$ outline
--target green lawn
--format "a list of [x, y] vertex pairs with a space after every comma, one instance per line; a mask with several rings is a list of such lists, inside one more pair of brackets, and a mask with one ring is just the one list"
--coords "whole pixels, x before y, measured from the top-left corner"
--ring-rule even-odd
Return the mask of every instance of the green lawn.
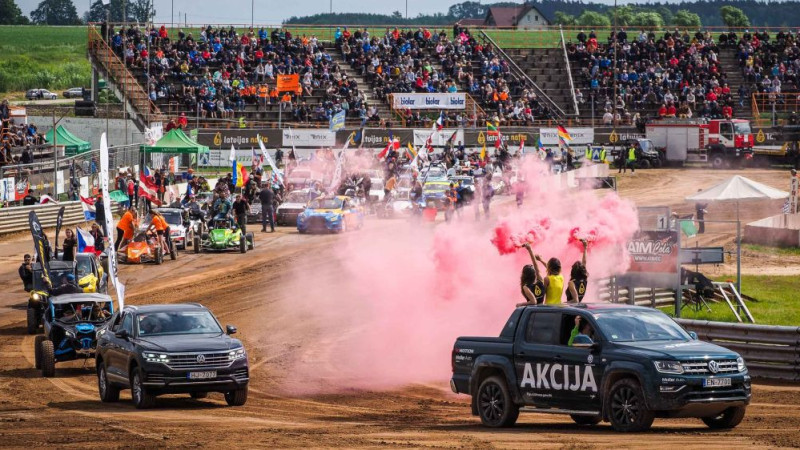
[[[800, 288], [800, 278], [796, 276], [775, 276], [743, 275], [742, 280], [743, 292], [758, 301], [750, 301], [746, 303], [757, 324], [774, 325], [800, 326], [800, 296], [797, 292]], [[735, 317], [726, 302], [719, 303], [709, 303], [712, 310], [711, 314], [706, 309], [696, 312], [687, 307], [682, 310], [681, 317], [691, 319], [710, 320], [728, 322], [736, 322]], [[660, 308], [665, 312], [672, 315], [675, 309], [671, 306]], [[725, 280], [734, 279], [736, 276], [718, 277], [718, 280]]]
[[0, 26], [0, 92], [18, 92], [33, 88], [45, 88], [61, 94], [60, 90], [72, 87], [89, 86], [91, 74], [90, 65], [86, 57], [87, 29], [83, 26], [56, 27], [52, 26]]

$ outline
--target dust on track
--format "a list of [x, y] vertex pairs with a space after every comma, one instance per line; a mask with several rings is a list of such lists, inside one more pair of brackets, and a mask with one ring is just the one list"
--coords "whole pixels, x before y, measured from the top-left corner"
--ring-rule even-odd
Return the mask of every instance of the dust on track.
[[[251, 367], [250, 398], [243, 408], [227, 408], [221, 395], [213, 394], [206, 400], [194, 400], [184, 396], [161, 396], [154, 410], [134, 410], [125, 391], [119, 404], [99, 403], [94, 372], [80, 361], [57, 365], [56, 378], [43, 379], [33, 367], [33, 336], [25, 335], [25, 294], [20, 288], [15, 269], [22, 254], [30, 249], [27, 236], [0, 241], [0, 317], [0, 446], [19, 447], [57, 446], [166, 447], [226, 446], [315, 447], [396, 446], [405, 447], [546, 447], [659, 448], [684, 446], [714, 448], [800, 446], [800, 386], [761, 383], [754, 386], [754, 399], [742, 424], [729, 432], [711, 432], [698, 420], [657, 420], [652, 431], [639, 435], [615, 434], [607, 424], [588, 428], [573, 424], [568, 417], [523, 413], [516, 428], [500, 431], [483, 428], [469, 412], [468, 397], [451, 394], [446, 380], [430, 380], [429, 384], [408, 386], [388, 392], [347, 391], [324, 395], [300, 395], [286, 388], [292, 381], [291, 367], [299, 353], [307, 364], [324, 364], [335, 343], [318, 342], [313, 325], [288, 319], [283, 305], [314, 300], [291, 297], [280, 287], [301, 268], [322, 281], [338, 274], [329, 249], [336, 236], [302, 236], [284, 228], [273, 234], [257, 234], [256, 250], [243, 254], [196, 255], [183, 251], [176, 262], [168, 261], [162, 266], [124, 266], [121, 271], [132, 304], [198, 301], [210, 307], [223, 323], [235, 323], [248, 350]], [[667, 170], [638, 173], [620, 182], [621, 193], [658, 203], [666, 190], [682, 197], [698, 189], [680, 185], [701, 177], [718, 178], [719, 172], [683, 173]]]

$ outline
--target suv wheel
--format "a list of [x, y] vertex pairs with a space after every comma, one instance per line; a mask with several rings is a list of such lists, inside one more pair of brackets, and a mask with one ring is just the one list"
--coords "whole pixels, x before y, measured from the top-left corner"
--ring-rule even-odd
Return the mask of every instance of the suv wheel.
[[482, 423], [486, 426], [495, 428], [500, 427], [509, 427], [514, 425], [519, 415], [519, 407], [514, 404], [505, 382], [500, 376], [493, 376], [484, 380], [479, 387], [477, 396], [478, 410]]
[[702, 420], [710, 429], [730, 429], [736, 427], [743, 419], [745, 414], [746, 408], [744, 405], [739, 407], [732, 407], [727, 409], [717, 416], [707, 417], [702, 418]]
[[134, 405], [138, 409], [144, 409], [152, 407], [155, 402], [155, 396], [148, 393], [143, 383], [143, 377], [140, 370], [137, 368], [132, 371], [131, 378], [131, 394]]
[[247, 400], [248, 394], [248, 388], [241, 389], [227, 392], [224, 394], [226, 402], [230, 406], [241, 406], [245, 404]]
[[35, 366], [36, 369], [41, 369], [41, 354], [42, 356], [41, 347], [41, 343], [45, 340], [45, 336], [41, 335], [37, 335], [34, 342]]
[[55, 359], [53, 342], [49, 340], [43, 340], [40, 344], [40, 356], [42, 375], [44, 377], [53, 377], [55, 373]]
[[102, 402], [116, 402], [119, 400], [120, 392], [119, 388], [110, 384], [108, 380], [105, 365], [101, 362], [98, 366], [97, 371], [99, 396]]
[[27, 334], [34, 334], [38, 331], [39, 323], [37, 313], [37, 309], [29, 307], [27, 310]]
[[653, 412], [647, 409], [641, 387], [636, 380], [629, 378], [625, 378], [615, 382], [609, 393], [609, 413], [611, 425], [616, 431], [625, 432], [630, 432], [643, 431], [649, 429], [653, 421], [655, 416]]
[[570, 416], [575, 423], [579, 425], [595, 425], [601, 422], [602, 418], [600, 415], [594, 416], [579, 415], [571, 414]]

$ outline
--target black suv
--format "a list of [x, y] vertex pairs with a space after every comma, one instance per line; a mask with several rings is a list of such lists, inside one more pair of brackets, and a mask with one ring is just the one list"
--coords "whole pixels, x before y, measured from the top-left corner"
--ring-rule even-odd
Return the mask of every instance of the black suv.
[[120, 389], [130, 387], [133, 401], [137, 408], [147, 408], [153, 405], [158, 394], [188, 393], [194, 398], [205, 398], [208, 392], [222, 392], [229, 406], [240, 406], [247, 402], [249, 371], [246, 352], [240, 340], [230, 337], [237, 329], [229, 324], [224, 330], [212, 313], [201, 304], [174, 304], [170, 305], [127, 306], [112, 318], [112, 326], [97, 339], [96, 365], [100, 398], [104, 402], [118, 402]]

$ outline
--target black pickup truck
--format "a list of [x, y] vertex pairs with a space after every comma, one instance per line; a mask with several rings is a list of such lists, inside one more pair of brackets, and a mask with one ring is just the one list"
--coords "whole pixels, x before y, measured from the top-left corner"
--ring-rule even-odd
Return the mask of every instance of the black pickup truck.
[[750, 379], [744, 361], [737, 353], [716, 345], [697, 340], [695, 333], [688, 333], [669, 317], [658, 310], [635, 306], [603, 304], [581, 304], [549, 306], [521, 306], [514, 310], [499, 337], [459, 337], [452, 351], [452, 391], [472, 395], [472, 413], [479, 416], [485, 426], [506, 427], [514, 425], [521, 411], [569, 415], [579, 425], [593, 425], [605, 420], [617, 431], [643, 431], [650, 427], [655, 417], [698, 417], [712, 429], [733, 428], [741, 422], [751, 397]]

